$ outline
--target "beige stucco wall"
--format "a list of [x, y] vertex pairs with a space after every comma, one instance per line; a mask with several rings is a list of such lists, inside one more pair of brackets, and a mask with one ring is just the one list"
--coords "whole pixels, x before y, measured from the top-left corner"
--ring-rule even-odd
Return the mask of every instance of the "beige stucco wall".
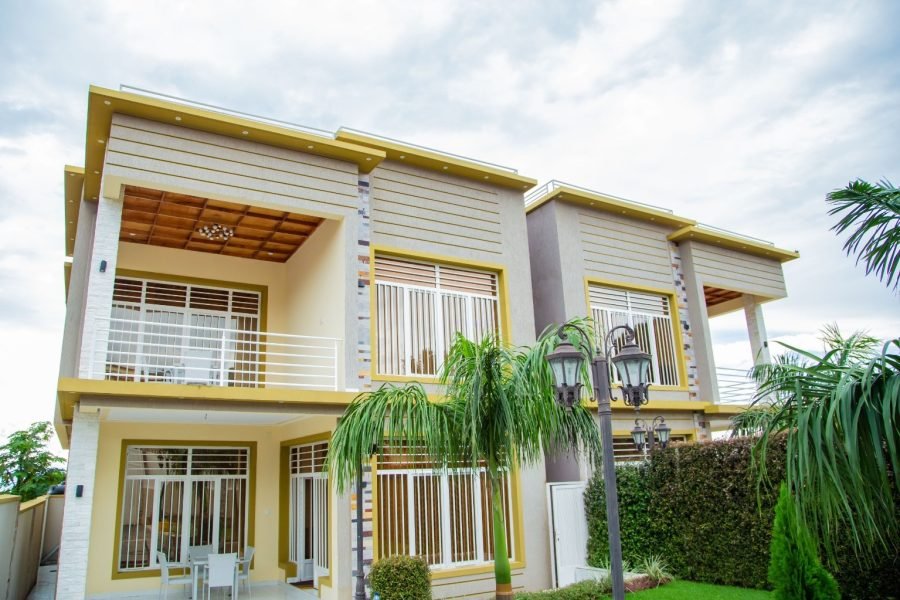
[[519, 300], [531, 298], [531, 279], [523, 198], [520, 192], [411, 167], [394, 161], [384, 163], [374, 170], [371, 177], [372, 201], [372, 244], [376, 247], [383, 246], [456, 260], [498, 265], [506, 268], [512, 342], [516, 344], [527, 344], [534, 340], [534, 319], [531, 303]]
[[0, 494], [0, 597], [6, 598], [7, 590], [10, 580], [10, 569], [14, 546], [18, 515], [19, 497], [10, 495]]
[[[410, 253], [482, 265], [496, 265], [505, 269], [508, 304], [501, 303], [501, 310], [507, 310], [512, 343], [522, 345], [532, 343], [535, 338], [533, 309], [531, 302], [531, 280], [524, 206], [521, 192], [419, 169], [395, 161], [381, 164], [371, 175], [372, 203], [372, 244], [376, 249], [386, 247]], [[514, 569], [514, 586], [519, 589], [543, 589], [550, 586], [548, 535], [544, 467], [543, 463], [523, 469], [520, 474], [521, 499], [524, 517], [525, 568]], [[458, 578], [438, 578], [434, 583], [436, 598], [492, 595], [494, 584], [492, 571]], [[436, 386], [429, 386], [429, 390], [438, 391]]]

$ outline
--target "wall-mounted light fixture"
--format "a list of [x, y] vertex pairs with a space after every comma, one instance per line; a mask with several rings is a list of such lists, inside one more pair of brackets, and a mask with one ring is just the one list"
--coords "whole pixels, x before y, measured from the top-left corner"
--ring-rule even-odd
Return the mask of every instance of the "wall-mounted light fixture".
[[106, 272], [107, 268], [107, 261], [105, 260], [101, 260], [99, 267], [99, 272], [104, 273]]

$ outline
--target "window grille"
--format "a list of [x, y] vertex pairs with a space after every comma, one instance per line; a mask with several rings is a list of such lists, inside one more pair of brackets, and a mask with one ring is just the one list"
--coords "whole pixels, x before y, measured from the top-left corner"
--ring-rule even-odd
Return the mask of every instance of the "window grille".
[[120, 517], [120, 542], [118, 550], [118, 568], [120, 572], [145, 570], [157, 567], [156, 552], [163, 552], [170, 562], [187, 562], [187, 550], [190, 546], [211, 545], [220, 553], [242, 552], [247, 544], [249, 499], [249, 447], [203, 447], [129, 446], [127, 450]]
[[[423, 557], [433, 568], [449, 568], [492, 561], [494, 556], [491, 490], [484, 467], [476, 468], [451, 467], [440, 471], [434, 470], [425, 455], [406, 448], [380, 457], [376, 473], [377, 481], [376, 508], [377, 512], [378, 558], [401, 554]], [[514, 532], [512, 524], [512, 491], [510, 477], [506, 473], [501, 483], [504, 518], [506, 522], [507, 547], [511, 560], [514, 556]]]
[[[186, 365], [185, 377], [190, 383], [215, 384], [214, 379], [224, 371], [230, 375], [229, 385], [254, 386], [257, 381], [261, 342], [259, 333], [261, 301], [260, 293], [123, 277], [116, 277], [114, 287], [106, 365], [106, 379], [121, 381], [170, 381], [181, 365]], [[221, 365], [223, 356], [227, 357], [227, 364]]]
[[376, 304], [377, 373], [383, 375], [436, 375], [457, 332], [471, 339], [482, 339], [488, 335], [499, 335], [498, 277], [496, 273], [423, 263], [382, 256], [375, 257]]
[[[651, 384], [676, 386], [681, 383], [678, 366], [679, 356], [674, 329], [676, 320], [671, 310], [669, 297], [663, 295], [590, 285], [589, 292], [591, 312], [599, 339], [605, 339], [607, 332], [618, 325], [628, 325], [634, 329], [638, 346], [651, 355]], [[618, 350], [625, 342], [625, 334], [621, 331], [614, 335], [613, 343]], [[611, 375], [614, 381], [618, 382], [618, 374], [611, 366]]]

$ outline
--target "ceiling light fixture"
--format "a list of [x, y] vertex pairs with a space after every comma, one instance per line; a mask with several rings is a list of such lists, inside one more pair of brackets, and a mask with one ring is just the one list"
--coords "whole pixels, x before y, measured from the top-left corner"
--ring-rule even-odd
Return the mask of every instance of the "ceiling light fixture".
[[248, 135], [250, 131], [244, 130], [242, 131], [242, 135]]
[[227, 226], [217, 223], [204, 225], [196, 231], [211, 241], [226, 242], [234, 235], [234, 230]]
[[182, 117], [180, 116], [175, 116], [175, 120], [177, 121], [181, 121], [182, 119]]
[[104, 100], [104, 104], [108, 106], [111, 105], [111, 101], [107, 100]]

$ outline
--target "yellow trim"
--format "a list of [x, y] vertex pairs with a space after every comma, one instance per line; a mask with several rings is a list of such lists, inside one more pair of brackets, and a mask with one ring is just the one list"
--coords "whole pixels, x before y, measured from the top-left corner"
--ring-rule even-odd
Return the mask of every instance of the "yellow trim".
[[695, 225], [695, 220], [675, 215], [664, 210], [642, 205], [599, 193], [574, 188], [563, 184], [542, 196], [526, 207], [526, 213], [529, 213], [541, 206], [555, 199], [588, 207], [593, 209], [616, 213], [627, 217], [656, 223], [673, 227], [681, 227]]
[[387, 160], [391, 160], [444, 174], [461, 177], [485, 184], [502, 186], [524, 192], [536, 185], [538, 180], [514, 172], [475, 161], [456, 157], [395, 141], [367, 135], [341, 128], [335, 134], [335, 139], [377, 149], [384, 152]]
[[670, 234], [667, 239], [674, 242], [687, 241], [696, 241], [727, 248], [740, 252], [783, 262], [787, 262], [799, 258], [799, 252], [780, 248], [758, 241], [725, 232], [695, 226], [686, 226]]
[[121, 440], [117, 501], [111, 579], [119, 580], [160, 577], [160, 569], [119, 572], [118, 567], [119, 552], [121, 543], [121, 534], [122, 502], [124, 491], [125, 472], [127, 460], [127, 447], [133, 445], [172, 446], [179, 447], [228, 446], [245, 447], [249, 448], [249, 477], [248, 520], [247, 545], [254, 545], [255, 533], [256, 485], [257, 457], [257, 442], [251, 441], [193, 440], [171, 439], [160, 440], [156, 439], [125, 439]]
[[[510, 562], [510, 569], [524, 569], [526, 565], [524, 534], [524, 515], [519, 468], [516, 466], [511, 470], [512, 504], [513, 529], [516, 559]], [[373, 456], [370, 460], [372, 487], [372, 526], [373, 560], [377, 561], [379, 556], [378, 549], [379, 549], [378, 496], [377, 457]], [[494, 568], [493, 561], [487, 563], [473, 566], [435, 570], [431, 572], [432, 580], [461, 577], [477, 574], [493, 572]]]
[[[709, 402], [699, 401], [679, 401], [657, 400], [651, 400], [646, 404], [641, 407], [641, 411], [671, 411], [675, 412], [684, 411], [704, 411], [710, 404]], [[634, 411], [634, 407], [626, 406], [619, 399], [612, 401], [611, 405], [614, 412], [623, 411]], [[583, 401], [582, 404], [588, 409], [593, 410], [597, 410], [597, 403], [594, 401]]]
[[704, 414], [734, 415], [739, 414], [747, 410], [750, 407], [746, 405], [716, 404], [710, 403], [704, 410]]
[[20, 500], [20, 496], [16, 495], [0, 494], [0, 504], [10, 503], [13, 502], [17, 502]]
[[508, 288], [508, 270], [504, 265], [475, 260], [463, 259], [434, 253], [413, 251], [396, 247], [370, 244], [369, 255], [370, 322], [370, 342], [371, 354], [370, 375], [373, 382], [417, 382], [429, 384], [439, 383], [439, 378], [435, 376], [402, 376], [377, 374], [377, 318], [375, 275], [375, 255], [378, 254], [448, 265], [494, 272], [498, 277], [498, 295], [501, 338], [508, 343], [512, 343], [511, 315]]
[[73, 256], [81, 200], [85, 177], [85, 170], [81, 167], [66, 165], [64, 169], [64, 214], [65, 248], [66, 256]]
[[304, 390], [277, 388], [261, 388], [227, 387], [149, 382], [112, 381], [71, 378], [60, 378], [56, 391], [62, 420], [72, 420], [74, 406], [83, 396], [108, 397], [123, 399], [148, 399], [148, 407], [154, 406], [152, 399], [167, 401], [243, 403], [267, 403], [294, 407], [301, 410], [303, 406], [312, 406], [344, 408], [357, 396], [358, 392], [322, 390]]
[[620, 289], [652, 293], [668, 297], [670, 302], [670, 319], [673, 329], [677, 354], [677, 366], [680, 385], [675, 386], [663, 385], [651, 385], [650, 390], [669, 391], [689, 391], [687, 371], [687, 361], [684, 347], [680, 315], [680, 309], [676, 292], [674, 288], [665, 288], [642, 285], [595, 277], [584, 276], [584, 291], [588, 315], [592, 314], [590, 298], [590, 285], [595, 285]]
[[[279, 451], [279, 485], [278, 532], [278, 566], [284, 570], [286, 578], [296, 577], [296, 565], [289, 561], [289, 544], [290, 536], [289, 532], [290, 486], [290, 476], [289, 453], [292, 446], [307, 444], [323, 441], [330, 441], [332, 436], [331, 430], [297, 438], [281, 441]], [[331, 537], [331, 525], [329, 517], [328, 528], [328, 537], [332, 555], [329, 559], [332, 566], [335, 559], [336, 545]], [[328, 485], [328, 492], [329, 516], [334, 514], [335, 508], [332, 504], [332, 498], [331, 485]]]

